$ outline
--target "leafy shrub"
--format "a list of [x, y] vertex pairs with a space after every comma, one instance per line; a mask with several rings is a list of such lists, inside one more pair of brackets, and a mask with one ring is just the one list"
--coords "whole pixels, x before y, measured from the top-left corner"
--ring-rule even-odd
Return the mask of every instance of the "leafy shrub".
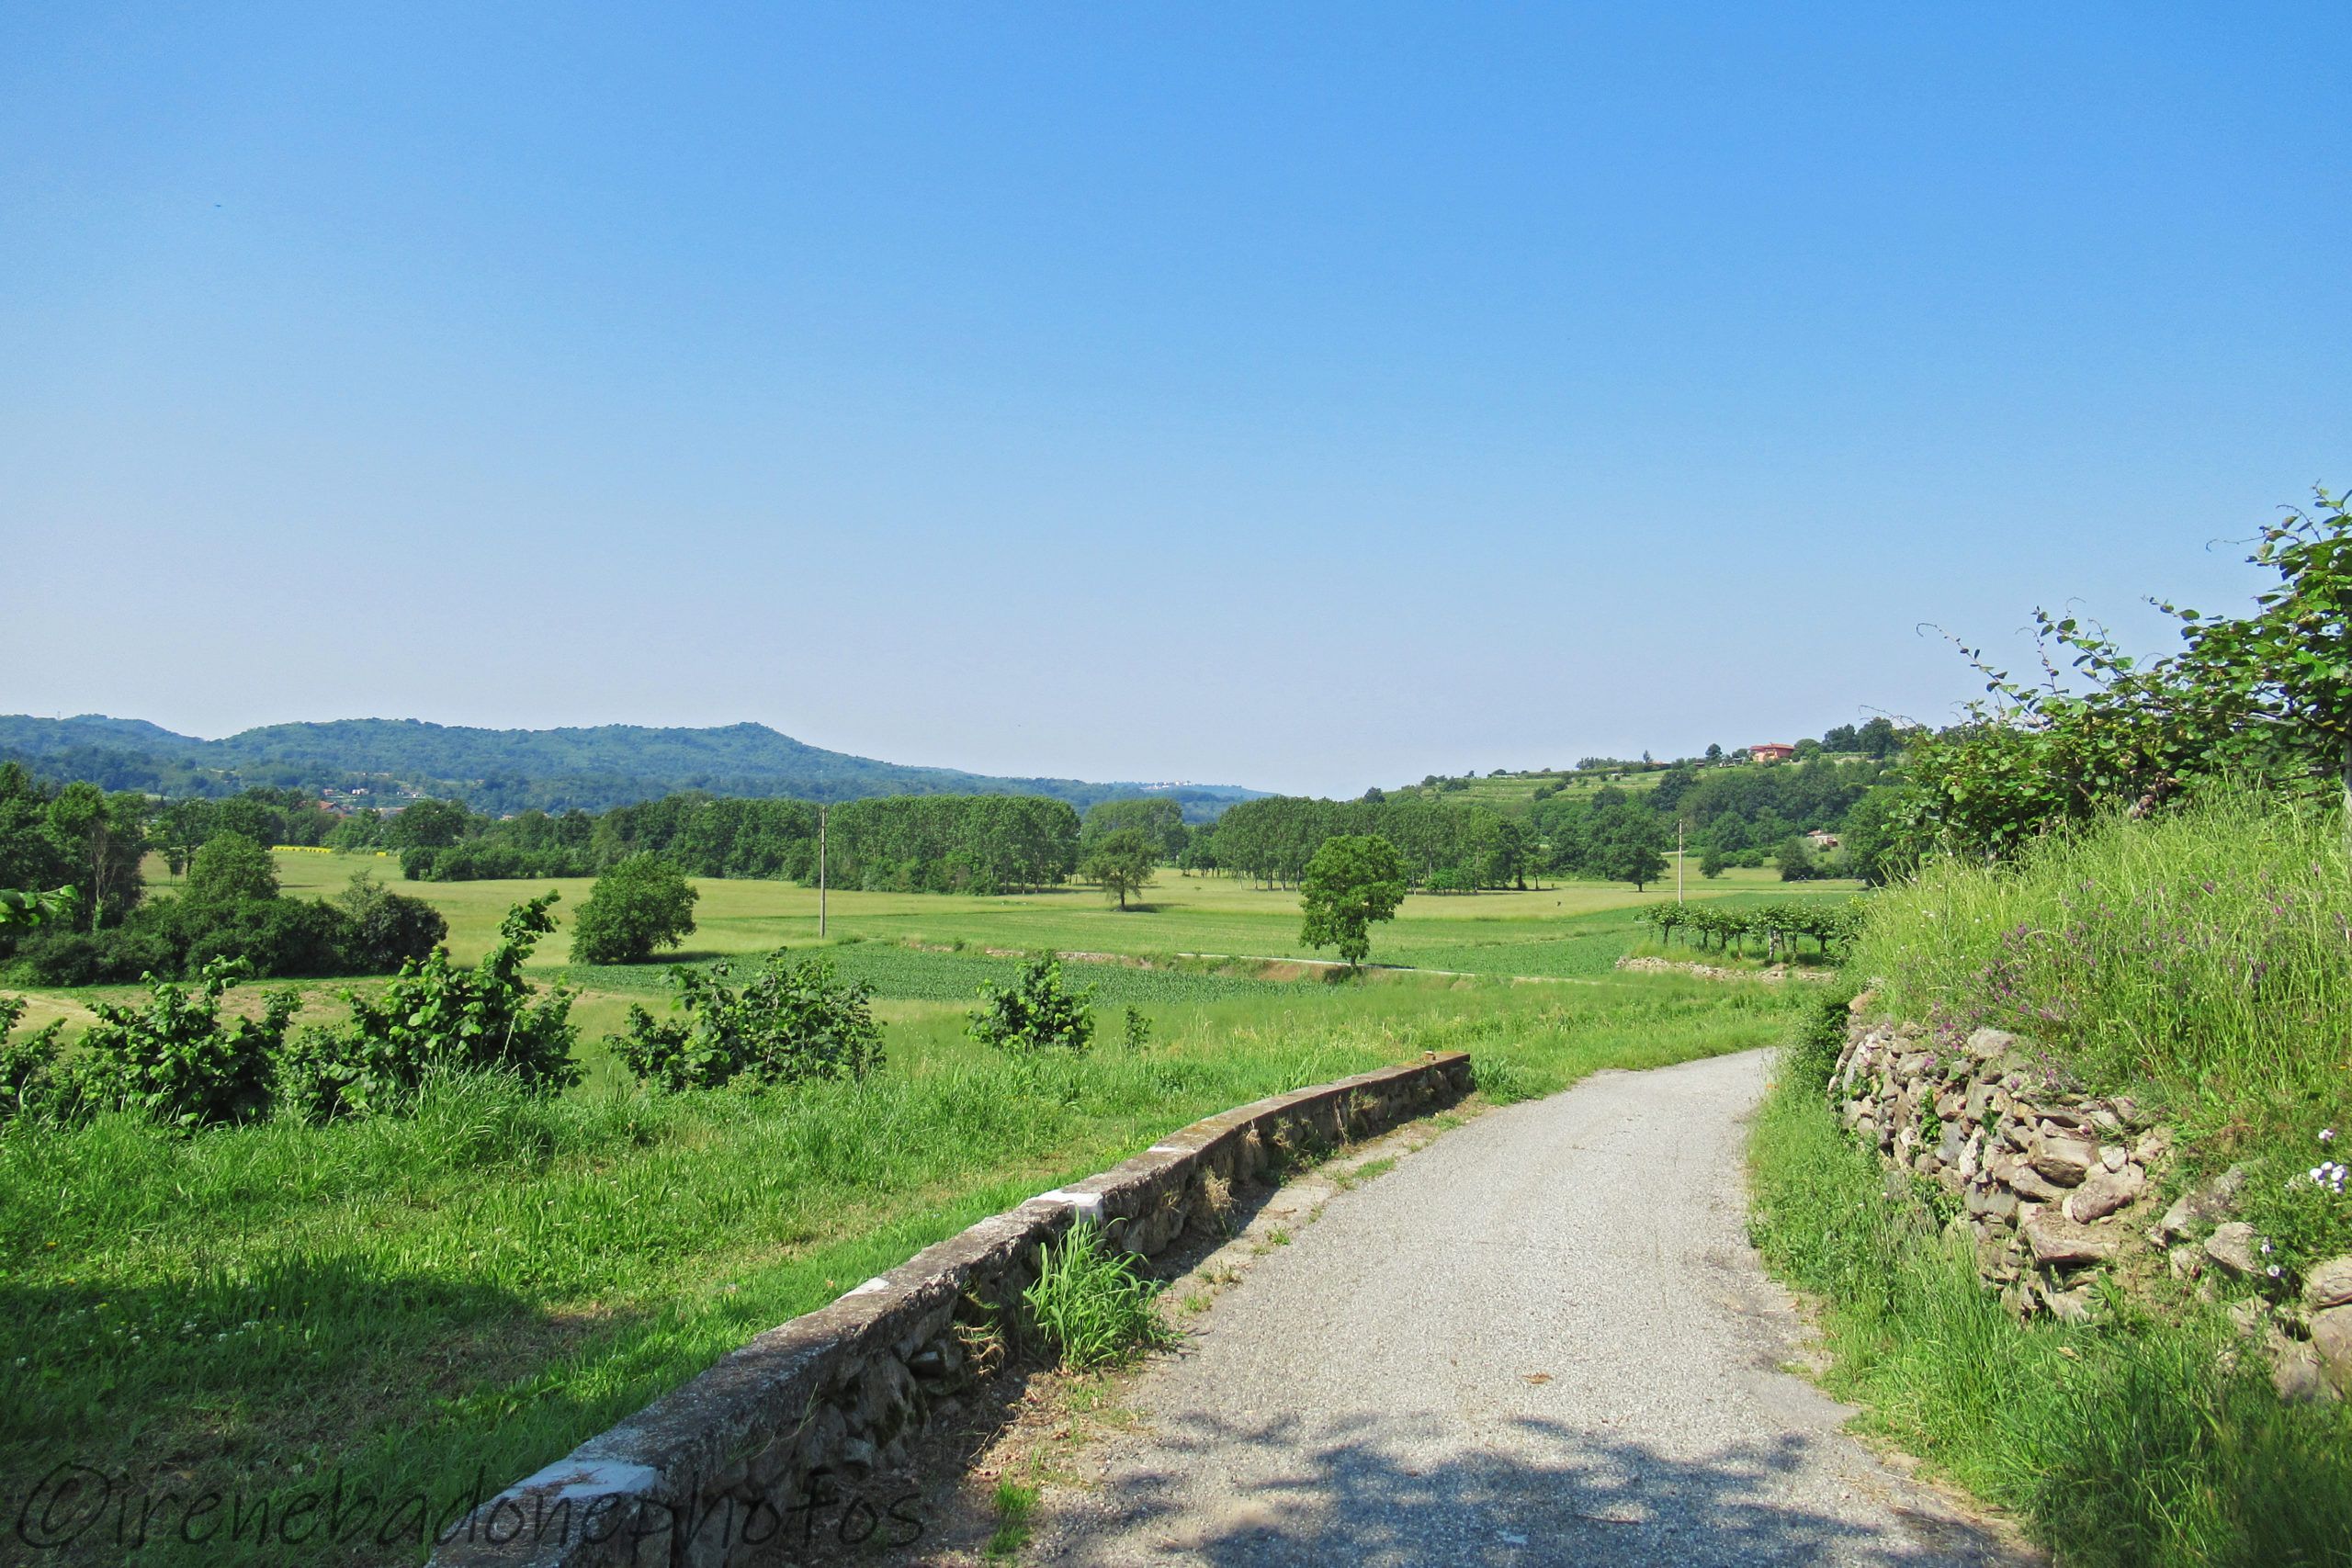
[[730, 967], [722, 962], [706, 971], [673, 966], [673, 1009], [687, 1015], [681, 1021], [657, 1021], [642, 1007], [631, 1007], [627, 1033], [609, 1042], [624, 1064], [637, 1078], [670, 1091], [729, 1086], [786, 1086], [815, 1078], [863, 1079], [884, 1065], [879, 1030], [871, 1015], [872, 985], [838, 979], [830, 962], [820, 956], [796, 965], [778, 949], [739, 994], [723, 985]]
[[28, 1004], [22, 997], [0, 997], [0, 1124], [21, 1119], [51, 1119], [62, 1113], [67, 1088], [55, 1072], [63, 1024], [59, 1019], [18, 1039], [14, 1032]]
[[250, 972], [234, 960], [215, 960], [208, 964], [194, 994], [175, 981], [155, 982], [143, 1010], [95, 1001], [90, 1004], [98, 1020], [80, 1039], [80, 1055], [70, 1068], [72, 1089], [89, 1108], [130, 1110], [164, 1124], [186, 1127], [257, 1119], [271, 1110], [276, 1062], [300, 997], [291, 988], [268, 993], [260, 1019], [238, 1018], [224, 1023], [220, 1015], [221, 998]]
[[1109, 1247], [1100, 1226], [1080, 1223], [1059, 1242], [1042, 1248], [1038, 1278], [1023, 1295], [1034, 1324], [1066, 1363], [1079, 1370], [1120, 1361], [1141, 1350], [1169, 1342], [1172, 1336], [1152, 1307], [1156, 1286], [1136, 1274], [1133, 1257]]
[[326, 976], [346, 971], [349, 921], [342, 912], [322, 901], [271, 897], [206, 902], [190, 897], [157, 902], [148, 912], [161, 927], [176, 936], [181, 949], [180, 963], [164, 971], [200, 976], [216, 960], [240, 960], [257, 976]]
[[1010, 987], [984, 982], [979, 993], [982, 1006], [971, 1014], [967, 1032], [976, 1041], [1003, 1050], [1024, 1054], [1058, 1048], [1082, 1054], [1091, 1044], [1095, 1023], [1091, 1009], [1092, 988], [1069, 989], [1063, 986], [1059, 959], [1047, 954], [1028, 964]]
[[364, 973], [391, 972], [411, 960], [423, 961], [447, 935], [447, 922], [441, 913], [424, 900], [390, 891], [363, 870], [354, 874], [347, 888], [335, 902], [350, 924], [345, 937], [345, 956], [348, 968]]
[[152, 923], [152, 917], [170, 901], [134, 911], [133, 924], [93, 931], [51, 925], [22, 938], [9, 969], [26, 984], [69, 987], [132, 983], [150, 973], [169, 976], [181, 974], [181, 948], [169, 933]]
[[679, 872], [650, 853], [629, 856], [599, 876], [574, 922], [571, 953], [575, 961], [591, 964], [627, 964], [646, 961], [658, 947], [676, 947], [695, 927], [691, 912], [699, 894]]
[[306, 1029], [289, 1045], [287, 1063], [287, 1096], [300, 1112], [314, 1120], [390, 1111], [408, 1103], [429, 1073], [495, 1070], [511, 1073], [534, 1090], [559, 1091], [578, 1083], [582, 1072], [570, 1053], [577, 1032], [568, 1017], [575, 993], [560, 987], [541, 995], [521, 978], [521, 968], [540, 938], [554, 929], [549, 908], [560, 896], [552, 892], [512, 908], [502, 923], [500, 940], [472, 970], [457, 970], [440, 947], [421, 963], [411, 960], [378, 996], [344, 992], [353, 1016], [341, 1025]]
[[221, 834], [199, 848], [186, 893], [139, 906], [120, 926], [92, 931], [51, 927], [24, 936], [10, 969], [29, 983], [64, 987], [130, 983], [151, 974], [164, 977], [198, 976], [215, 959], [240, 959], [256, 977], [390, 972], [409, 958], [423, 958], [447, 933], [447, 921], [426, 903], [382, 889], [362, 872], [334, 904], [256, 892], [276, 880], [266, 851], [259, 867], [243, 852], [258, 848], [234, 834]]
[[1805, 998], [1781, 1055], [1781, 1071], [1809, 1093], [1826, 1093], [1847, 1040], [1851, 1002], [1859, 988], [1856, 985], [1825, 982], [1815, 994]]
[[1941, 852], [1973, 860], [2007, 858], [2056, 829], [2092, 823], [2112, 811], [2154, 812], [2191, 795], [2199, 782], [2228, 776], [2259, 777], [2284, 790], [2315, 787], [2325, 779], [2352, 798], [2352, 664], [2343, 654], [2352, 626], [2352, 499], [2318, 491], [2311, 511], [2293, 510], [2258, 528], [2251, 563], [2277, 572], [2278, 585], [2257, 594], [2249, 615], [2211, 615], [2162, 603], [2180, 621], [2181, 647], [2158, 658], [2132, 657], [2093, 622], [2035, 611], [2040, 671], [2020, 682], [1967, 653], [1986, 683], [1988, 700], [1972, 705], [1968, 723], [1912, 740], [1905, 761], [1906, 786], [1883, 825], [1900, 857]]

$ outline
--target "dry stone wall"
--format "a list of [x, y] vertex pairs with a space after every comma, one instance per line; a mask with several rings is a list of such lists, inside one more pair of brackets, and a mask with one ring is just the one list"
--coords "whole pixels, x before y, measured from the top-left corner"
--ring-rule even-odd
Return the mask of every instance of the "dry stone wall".
[[[2267, 1276], [2265, 1240], [2235, 1214], [2246, 1175], [2236, 1168], [2163, 1202], [2174, 1153], [2172, 1133], [2130, 1098], [2084, 1093], [2032, 1043], [1999, 1030], [1978, 1029], [1962, 1038], [1939, 1037], [1918, 1023], [1873, 1017], [1874, 995], [1859, 995], [1829, 1089], [1845, 1125], [1902, 1175], [1935, 1184], [1973, 1236], [1979, 1277], [2015, 1312], [2083, 1322], [2097, 1313], [2103, 1280], [2128, 1291], [2159, 1280], [2184, 1281], [2211, 1296], [2217, 1280]], [[2315, 1268], [2295, 1301], [2243, 1300], [2232, 1311], [2241, 1328], [2266, 1347], [2282, 1395], [2325, 1399], [2352, 1394], [2352, 1257]]]
[[1189, 1125], [1122, 1165], [985, 1220], [821, 1308], [760, 1335], [704, 1374], [475, 1509], [432, 1558], [446, 1568], [582, 1568], [589, 1564], [730, 1565], [768, 1560], [815, 1472], [852, 1483], [905, 1458], [934, 1412], [974, 1388], [1001, 1353], [1044, 1247], [1080, 1222], [1102, 1224], [1112, 1240], [1140, 1255], [1159, 1254], [1190, 1231], [1205, 1239], [1222, 1234], [1237, 1191], [1272, 1174], [1285, 1156], [1375, 1134], [1456, 1100], [1474, 1087], [1469, 1055], [1453, 1052], [1258, 1101]]

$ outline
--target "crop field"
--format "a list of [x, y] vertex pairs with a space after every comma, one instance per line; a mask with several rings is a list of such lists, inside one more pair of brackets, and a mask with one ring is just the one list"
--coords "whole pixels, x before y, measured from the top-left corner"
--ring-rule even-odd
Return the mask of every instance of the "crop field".
[[1559, 799], [1589, 798], [1606, 787], [1632, 794], [1654, 790], [1664, 774], [1660, 772], [1634, 772], [1613, 777], [1595, 774], [1576, 775], [1527, 773], [1497, 776], [1472, 776], [1457, 787], [1425, 792], [1453, 805], [1481, 804], [1515, 817], [1523, 817], [1534, 804], [1534, 791], [1542, 785], [1556, 785]]

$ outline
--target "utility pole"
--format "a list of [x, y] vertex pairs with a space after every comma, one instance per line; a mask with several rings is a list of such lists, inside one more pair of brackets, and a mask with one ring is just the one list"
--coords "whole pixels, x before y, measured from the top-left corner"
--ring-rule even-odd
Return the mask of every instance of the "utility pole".
[[826, 820], [827, 807], [821, 804], [818, 807], [820, 822], [820, 900], [818, 933], [820, 942], [825, 938], [827, 927], [827, 858]]
[[1678, 817], [1677, 886], [1677, 896], [1678, 907], [1684, 903], [1683, 886], [1683, 866], [1686, 856], [1685, 837], [1686, 822]]

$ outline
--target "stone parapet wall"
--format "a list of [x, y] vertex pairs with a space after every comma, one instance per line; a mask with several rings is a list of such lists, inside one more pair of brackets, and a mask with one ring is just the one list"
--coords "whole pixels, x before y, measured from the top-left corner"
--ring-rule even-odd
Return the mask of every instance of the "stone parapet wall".
[[1978, 1029], [1962, 1041], [1937, 1040], [1917, 1023], [1871, 1020], [1867, 992], [1855, 1000], [1853, 1020], [1830, 1087], [1845, 1124], [1902, 1170], [1932, 1181], [1958, 1201], [1976, 1240], [1979, 1272], [2021, 1314], [2043, 1309], [2069, 1320], [2087, 1314], [2094, 1275], [2151, 1248], [2148, 1207], [2170, 1153], [2170, 1136], [2129, 1099], [2079, 1094], [2029, 1044], [2000, 1030]]
[[1264, 1100], [1191, 1124], [1115, 1168], [982, 1221], [822, 1307], [760, 1335], [703, 1374], [476, 1509], [432, 1558], [444, 1567], [562, 1568], [607, 1563], [717, 1565], [753, 1561], [786, 1523], [777, 1517], [817, 1471], [852, 1481], [904, 1459], [936, 1403], [973, 1385], [1035, 1277], [1041, 1249], [1080, 1222], [1102, 1224], [1112, 1240], [1140, 1255], [1159, 1254], [1189, 1232], [1207, 1240], [1224, 1233], [1236, 1190], [1271, 1175], [1283, 1158], [1375, 1134], [1457, 1100], [1475, 1087], [1469, 1055], [1453, 1052]]
[[[1874, 995], [1858, 996], [1828, 1090], [1845, 1126], [1905, 1176], [1936, 1186], [1973, 1238], [1979, 1277], [2022, 1317], [2044, 1312], [2064, 1321], [2083, 1321], [2096, 1314], [2102, 1278], [2146, 1293], [2158, 1280], [2215, 1298], [2217, 1280], [2236, 1280], [2262, 1287], [2267, 1245], [2235, 1214], [2246, 1175], [2236, 1167], [2163, 1201], [2174, 1154], [2172, 1133], [2130, 1098], [2085, 1093], [2030, 1042], [1992, 1028], [1940, 1039], [1917, 1023], [1873, 1017]], [[2352, 1393], [2352, 1257], [2312, 1269], [2299, 1300], [2245, 1297], [2231, 1309], [2241, 1329], [2267, 1352], [2282, 1395], [2329, 1400]]]

